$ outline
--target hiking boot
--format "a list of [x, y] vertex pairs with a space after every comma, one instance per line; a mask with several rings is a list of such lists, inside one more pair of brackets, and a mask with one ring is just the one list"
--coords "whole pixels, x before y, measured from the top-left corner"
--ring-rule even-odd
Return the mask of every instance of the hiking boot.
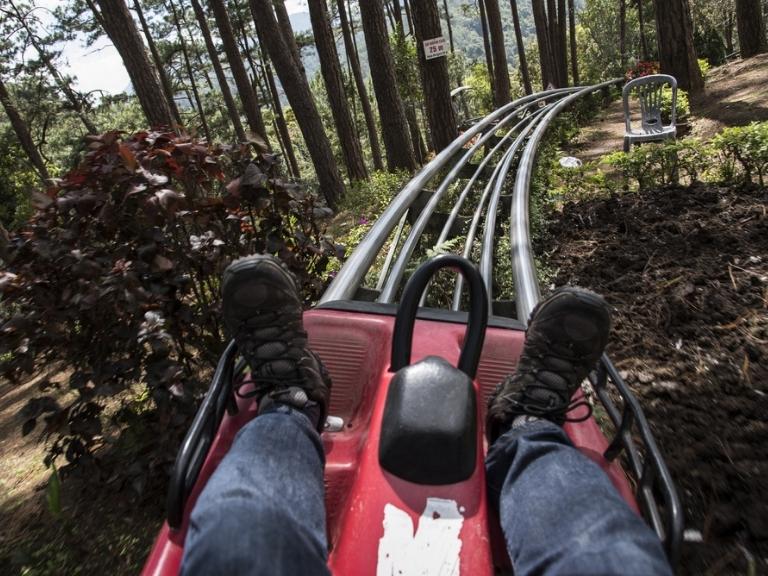
[[[305, 412], [321, 431], [326, 419], [331, 385], [330, 377], [318, 356], [308, 348], [307, 335], [302, 323], [302, 305], [293, 276], [278, 259], [268, 255], [255, 255], [238, 259], [230, 264], [224, 273], [222, 286], [223, 300], [223, 319], [228, 332], [233, 336], [239, 351], [251, 369], [251, 378], [244, 383], [238, 391], [241, 396], [254, 397], [260, 402], [260, 412], [268, 405], [276, 402], [289, 405]], [[253, 388], [247, 389], [251, 383]]]
[[491, 443], [511, 426], [516, 418], [523, 416], [545, 419], [560, 425], [567, 420], [566, 415], [572, 408], [584, 405], [589, 409], [585, 416], [568, 421], [583, 421], [591, 415], [591, 409], [585, 401], [571, 402], [571, 398], [590, 371], [595, 368], [606, 346], [610, 328], [609, 306], [602, 297], [585, 289], [568, 287], [559, 289], [536, 306], [532, 312], [526, 334], [526, 341], [515, 373], [506, 377], [490, 397], [486, 421], [486, 432]]

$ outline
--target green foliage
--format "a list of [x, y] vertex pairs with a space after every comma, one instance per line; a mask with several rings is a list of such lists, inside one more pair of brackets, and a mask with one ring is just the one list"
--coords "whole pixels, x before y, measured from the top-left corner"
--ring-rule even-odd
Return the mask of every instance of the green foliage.
[[341, 210], [351, 211], [356, 216], [370, 220], [376, 219], [389, 204], [396, 195], [411, 178], [411, 174], [405, 170], [399, 170], [394, 172], [382, 171], [376, 171], [372, 173], [368, 181], [357, 182], [350, 186], [345, 197], [341, 202]]
[[493, 108], [493, 96], [491, 88], [486, 64], [483, 62], [477, 62], [469, 68], [469, 74], [464, 77], [464, 85], [471, 87], [466, 95], [471, 113], [474, 117], [478, 117], [488, 114]]
[[[104, 427], [140, 419], [147, 442], [143, 450], [136, 450], [139, 472], [146, 475], [149, 464], [163, 470], [173, 460], [171, 453], [193, 412], [195, 396], [202, 390], [223, 346], [224, 336], [219, 321], [219, 279], [224, 267], [234, 258], [253, 253], [277, 253], [295, 274], [308, 303], [324, 290], [323, 270], [335, 251], [315, 222], [313, 198], [297, 186], [285, 182], [277, 176], [275, 155], [263, 154], [254, 157], [248, 147], [213, 147], [182, 134], [143, 131], [126, 138], [115, 132], [91, 137], [82, 163], [50, 189], [34, 196], [36, 212], [31, 221], [0, 246], [3, 267], [0, 271], [0, 349], [13, 351], [0, 368], [12, 382], [56, 361], [71, 369], [65, 406], [46, 395], [32, 400], [21, 412], [24, 433], [31, 433], [39, 420], [45, 419], [45, 436], [52, 438], [47, 464], [63, 456], [70, 465], [91, 461], [105, 434]], [[128, 403], [138, 385], [148, 392], [152, 408]], [[105, 420], [104, 406], [116, 399], [123, 403], [119, 418]], [[225, 188], [224, 181], [242, 174]]]
[[702, 76], [705, 80], [708, 75], [711, 67], [709, 61], [705, 58], [698, 58], [697, 62]]
[[699, 179], [702, 168], [707, 166], [709, 155], [709, 149], [696, 138], [686, 138], [678, 140], [669, 140], [659, 143], [650, 143], [634, 147], [629, 153], [617, 152], [603, 157], [602, 161], [620, 170], [626, 178], [635, 180], [641, 189], [647, 189], [660, 186], [679, 185], [682, 178], [693, 182]]
[[744, 183], [750, 183], [756, 174], [760, 186], [765, 186], [765, 176], [768, 169], [768, 122], [754, 122], [746, 126], [726, 128], [714, 138], [712, 143], [715, 150], [721, 155], [721, 175], [724, 180], [731, 181], [735, 179], [740, 170]]
[[[685, 121], [690, 115], [690, 105], [687, 91], [678, 88], [677, 92], [676, 107], [676, 117], [677, 121]], [[662, 121], [666, 123], [670, 122], [671, 118], [672, 104], [672, 89], [666, 85], [662, 90], [661, 101], [661, 105]]]

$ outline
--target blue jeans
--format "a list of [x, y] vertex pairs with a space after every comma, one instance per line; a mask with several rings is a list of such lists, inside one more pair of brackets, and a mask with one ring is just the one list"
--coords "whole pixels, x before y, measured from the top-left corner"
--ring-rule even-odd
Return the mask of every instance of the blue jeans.
[[[238, 434], [231, 449], [205, 487], [193, 511], [184, 551], [181, 574], [224, 574], [305, 575], [328, 574], [323, 493], [324, 453], [320, 439], [306, 415], [285, 406], [278, 406], [250, 422]], [[507, 432], [493, 444], [486, 461], [490, 499], [499, 508], [501, 523], [516, 575], [603, 574], [672, 575], [660, 542], [642, 520], [627, 506], [598, 466], [575, 450], [560, 427], [545, 421], [535, 421]]]

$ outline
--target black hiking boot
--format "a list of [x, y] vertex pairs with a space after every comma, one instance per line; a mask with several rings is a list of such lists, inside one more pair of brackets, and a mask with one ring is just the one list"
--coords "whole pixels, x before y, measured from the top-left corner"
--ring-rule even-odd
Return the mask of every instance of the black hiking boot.
[[[486, 421], [486, 433], [490, 443], [510, 427], [518, 416], [533, 416], [561, 425], [567, 420], [566, 413], [577, 406], [590, 406], [584, 401], [571, 403], [571, 397], [591, 370], [595, 368], [606, 346], [610, 327], [609, 306], [602, 297], [585, 289], [568, 287], [559, 289], [536, 306], [532, 312], [526, 335], [526, 340], [515, 374], [507, 376], [490, 397]], [[591, 413], [591, 408], [585, 417], [570, 421], [584, 421]]]
[[240, 395], [256, 398], [261, 403], [260, 412], [267, 405], [275, 402], [286, 404], [303, 411], [316, 423], [318, 430], [322, 431], [327, 414], [331, 383], [328, 373], [317, 355], [308, 348], [307, 335], [303, 327], [301, 302], [293, 276], [280, 261], [270, 255], [255, 255], [238, 259], [230, 264], [223, 274], [223, 318], [227, 329], [234, 338], [240, 353], [251, 368], [252, 389]]

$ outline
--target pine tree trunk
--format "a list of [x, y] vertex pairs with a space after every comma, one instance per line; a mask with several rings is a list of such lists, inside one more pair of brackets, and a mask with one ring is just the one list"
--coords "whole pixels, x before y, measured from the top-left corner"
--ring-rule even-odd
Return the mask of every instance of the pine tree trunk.
[[495, 94], [495, 79], [493, 59], [493, 52], [491, 48], [490, 35], [488, 26], [487, 15], [485, 7], [485, 0], [478, 0], [478, 5], [479, 9], [485, 56], [489, 79], [489, 83], [492, 93]]
[[121, 57], [131, 80], [132, 85], [148, 122], [154, 126], [164, 125], [173, 126], [174, 120], [168, 101], [163, 92], [155, 69], [148, 57], [135, 24], [129, 12], [124, 0], [97, 0], [99, 8], [99, 17], [105, 30]]
[[452, 103], [447, 57], [443, 56], [427, 60], [424, 52], [423, 41], [442, 36], [439, 10], [437, 0], [422, 0], [413, 4], [412, 13], [420, 67], [420, 71], [428, 124], [435, 151], [437, 154], [450, 144], [457, 136], [456, 120]]
[[344, 0], [337, 0], [337, 4], [347, 58], [353, 76], [365, 119], [374, 166], [375, 170], [383, 170], [384, 167], [375, 119], [370, 102], [366, 85], [363, 78], [359, 60], [355, 45], [352, 39], [352, 35]]
[[498, 0], [484, 0], [490, 34], [493, 53], [494, 67], [494, 102], [496, 107], [502, 106], [510, 101], [510, 86], [502, 24]]
[[392, 171], [401, 168], [411, 171], [416, 168], [414, 153], [409, 135], [405, 108], [399, 93], [392, 54], [390, 48], [382, 1], [372, 0], [360, 3], [361, 18], [368, 51], [368, 59], [381, 122], [382, 136], [386, 152], [388, 169]]
[[139, 0], [134, 0], [133, 5], [139, 19], [145, 39], [150, 50], [161, 84], [164, 93], [176, 124], [181, 125], [182, 122], [180, 114], [174, 98], [174, 92], [168, 77], [166, 73], [164, 64], [160, 56], [143, 13]]
[[412, 13], [409, 0], [403, 0], [408, 26], [408, 34], [413, 34], [413, 24]]
[[544, 6], [544, 0], [532, 0], [532, 8], [536, 32], [541, 71], [542, 86], [544, 90], [551, 86], [555, 87], [557, 83], [555, 76], [554, 67], [546, 14]]
[[447, 26], [449, 38], [450, 50], [453, 54], [455, 51], [452, 26], [450, 14], [447, 0], [443, 0], [444, 11], [446, 19]]
[[399, 0], [393, 0], [393, 7], [395, 20], [398, 27], [400, 33], [404, 35], [404, 28], [402, 16], [402, 8]]
[[282, 141], [289, 164], [290, 171], [296, 179], [301, 177], [299, 166], [296, 157], [291, 137], [285, 119], [282, 107], [266, 51], [262, 42], [259, 42], [262, 58], [262, 72], [269, 89], [271, 97], [273, 109], [275, 114], [275, 123], [277, 131]]
[[704, 85], [698, 64], [693, 44], [693, 27], [690, 14], [688, 0], [654, 0], [660, 65], [662, 73], [670, 74], [676, 78], [680, 87], [693, 94], [699, 94], [703, 89]]
[[566, 0], [558, 0], [557, 28], [559, 53], [558, 53], [560, 76], [560, 87], [568, 87], [568, 54], [567, 33]]
[[236, 42], [234, 32], [223, 0], [209, 0], [209, 4], [212, 9], [214, 16], [230, 69], [235, 82], [250, 130], [261, 137], [269, 147], [266, 130], [257, 96], [251, 85]]
[[626, 15], [626, 0], [619, 0], [619, 40], [620, 64], [622, 71], [626, 71], [627, 66], [626, 43], [626, 26], [627, 22]]
[[180, 46], [183, 58], [194, 100], [205, 136], [208, 142], [212, 141], [210, 132], [205, 113], [199, 93], [193, 69], [191, 65], [187, 46], [183, 34], [175, 4], [173, 0], [169, 0], [171, 11], [172, 19], [178, 33]]
[[42, 157], [34, 143], [26, 123], [21, 116], [13, 103], [0, 74], [0, 101], [9, 119], [11, 125], [22, 147], [39, 176], [43, 184], [47, 185], [50, 177]]
[[221, 91], [236, 137], [240, 141], [246, 141], [246, 136], [240, 118], [239, 112], [229, 87], [228, 81], [222, 67], [214, 44], [211, 35], [204, 10], [200, 4], [199, 0], [191, 0], [193, 9], [209, 55], [219, 86], [219, 90]]
[[[733, 38], [734, 16], [733, 11], [729, 10], [726, 22], [725, 35], [724, 33], [725, 38], [726, 48], [729, 55], [734, 52]], [[638, 0], [639, 3], [643, 0]]]
[[329, 102], [339, 138], [349, 178], [354, 181], [367, 179], [368, 175], [359, 141], [355, 134], [353, 121], [348, 106], [333, 33], [325, 0], [314, 0], [308, 4], [316, 47], [320, 61], [322, 74]]
[[571, 61], [571, 66], [573, 85], [576, 86], [579, 84], [579, 77], [577, 51], [576, 37], [575, 12], [574, 0], [568, 0], [569, 24], [569, 29]]
[[294, 33], [291, 25], [289, 16], [285, 7], [284, 0], [273, 0], [274, 9], [276, 14], [278, 26], [281, 31], [284, 40], [294, 61], [296, 66], [306, 78], [306, 74], [296, 42]]
[[260, 36], [274, 65], [297, 120], [312, 160], [321, 190], [329, 206], [335, 210], [338, 201], [344, 194], [344, 185], [334, 158], [330, 144], [305, 77], [292, 56], [276, 20], [270, 0], [250, 0], [249, 4]]
[[741, 57], [746, 58], [750, 57], [768, 50], [762, 10], [762, 6], [760, 0], [736, 0], [736, 13], [737, 27]]
[[642, 61], [648, 61], [650, 58], [646, 35], [645, 32], [645, 23], [643, 5], [643, 0], [636, 0], [637, 4], [638, 18], [640, 36], [641, 56]]
[[529, 95], [532, 93], [532, 89], [525, 51], [523, 36], [522, 36], [520, 20], [518, 11], [517, 0], [510, 0], [511, 9], [512, 13], [520, 68], [524, 86], [525, 93]]

